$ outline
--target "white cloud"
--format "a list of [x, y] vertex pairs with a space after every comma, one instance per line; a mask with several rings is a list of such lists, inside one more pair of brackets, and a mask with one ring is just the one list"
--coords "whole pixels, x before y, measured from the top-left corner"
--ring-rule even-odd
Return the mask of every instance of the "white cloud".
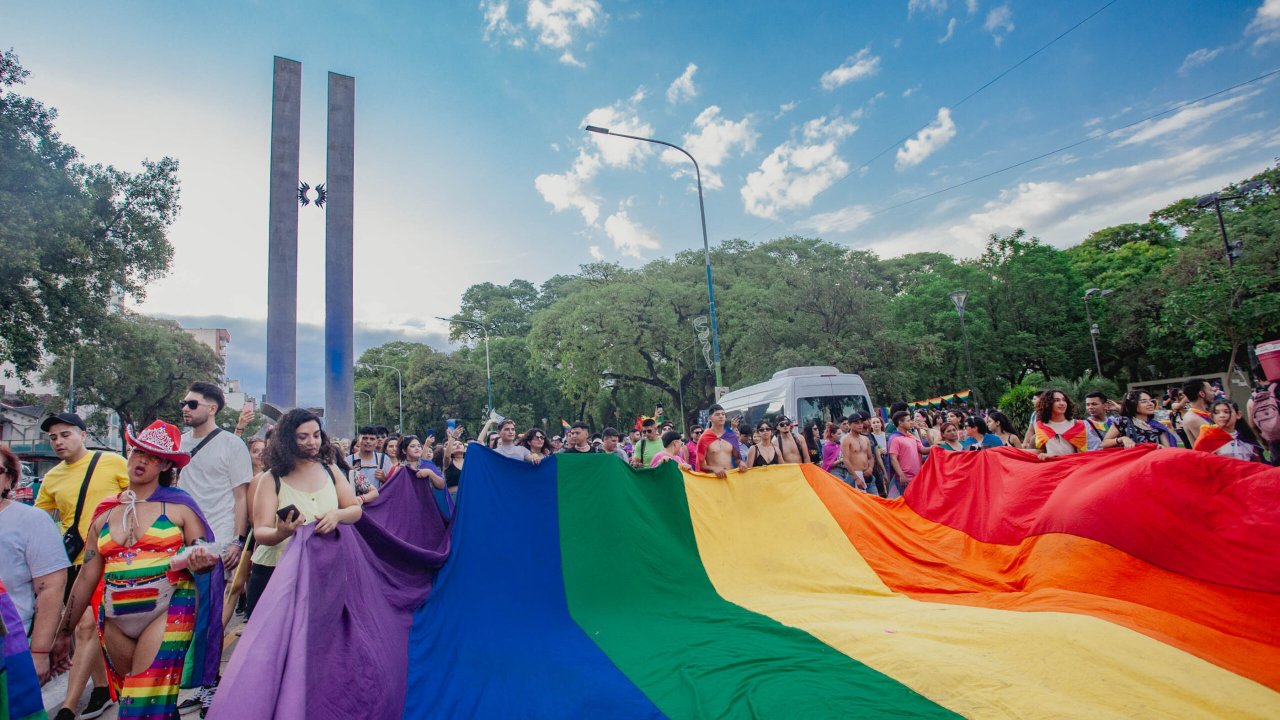
[[822, 75], [820, 81], [823, 88], [828, 91], [833, 90], [855, 80], [874, 75], [879, 71], [880, 58], [871, 54], [869, 45], [855, 54], [846, 59], [844, 63]]
[[1245, 30], [1245, 35], [1255, 36], [1254, 46], [1259, 47], [1274, 42], [1280, 41], [1280, 0], [1264, 0], [1263, 4], [1257, 9], [1255, 16]]
[[543, 174], [535, 177], [535, 187], [546, 202], [550, 203], [557, 212], [575, 208], [579, 210], [585, 222], [592, 226], [597, 221], [600, 210], [598, 198], [591, 193], [589, 184], [601, 168], [601, 160], [599, 156], [581, 149], [570, 170], [563, 174]]
[[[651, 137], [654, 131], [653, 127], [639, 119], [632, 105], [619, 102], [613, 105], [591, 110], [585, 118], [583, 124], [603, 127], [617, 132], [644, 137]], [[604, 163], [610, 166], [619, 167], [633, 166], [651, 153], [651, 146], [646, 143], [591, 133], [589, 137]]]
[[1096, 116], [1085, 121], [1082, 125], [1086, 128], [1090, 128], [1101, 125], [1104, 121], [1102, 117]]
[[917, 84], [917, 85], [904, 89], [901, 96], [904, 98], [909, 97], [920, 90], [922, 86], [921, 84]]
[[[979, 254], [990, 233], [1006, 233], [1020, 227], [1059, 247], [1077, 243], [1095, 229], [1125, 222], [1142, 222], [1151, 211], [1176, 200], [1212, 190], [1257, 172], [1266, 162], [1250, 155], [1253, 148], [1266, 143], [1268, 137], [1255, 133], [1126, 166], [1111, 168], [1060, 181], [1023, 182], [1001, 191], [996, 198], [985, 203], [979, 211], [938, 226], [920, 228], [877, 240], [870, 248], [893, 255], [924, 250], [942, 250], [960, 256]], [[1235, 160], [1234, 166], [1222, 169], [1221, 164]], [[1249, 160], [1238, 160], [1236, 152]]]
[[603, 253], [598, 245], [591, 245], [588, 249], [590, 256], [593, 260], [598, 262], [604, 260], [604, 256]]
[[597, 0], [530, 0], [527, 13], [527, 25], [538, 34], [538, 43], [553, 48], [565, 48], [572, 44], [575, 31], [592, 29], [604, 18], [603, 13]]
[[1203, 48], [1194, 51], [1187, 55], [1178, 71], [1179, 75], [1185, 75], [1192, 69], [1210, 62], [1225, 50], [1222, 46], [1211, 50]]
[[934, 121], [920, 131], [914, 138], [907, 140], [897, 152], [895, 166], [899, 171], [919, 164], [935, 152], [943, 147], [955, 136], [957, 131], [948, 108], [941, 106]]
[[938, 40], [938, 44], [944, 44], [949, 41], [953, 37], [955, 29], [957, 25], [957, 19], [953, 17], [949, 21], [945, 35]]
[[636, 258], [641, 258], [641, 250], [659, 250], [662, 246], [655, 236], [649, 231], [629, 219], [625, 210], [620, 210], [607, 218], [604, 225], [605, 232], [612, 241], [615, 249], [625, 256]]
[[689, 63], [682, 74], [670, 84], [666, 92], [668, 102], [674, 104], [683, 101], [690, 100], [697, 96], [698, 92], [694, 82], [693, 77], [698, 68], [696, 64]]
[[741, 190], [745, 210], [755, 216], [773, 219], [780, 210], [808, 207], [816, 197], [848, 173], [850, 166], [837, 154], [839, 144], [859, 128], [847, 118], [837, 117], [829, 120], [824, 116], [809, 121], [803, 126], [801, 139], [788, 141], [776, 147], [762, 162], [758, 169], [749, 174]]
[[799, 227], [821, 234], [852, 232], [871, 218], [872, 214], [869, 208], [863, 205], [853, 205], [831, 212], [816, 214], [798, 223]]
[[1161, 119], [1148, 121], [1135, 126], [1131, 134], [1118, 144], [1123, 145], [1133, 145], [1147, 142], [1175, 133], [1190, 134], [1220, 118], [1258, 93], [1254, 92], [1207, 104], [1199, 103], [1186, 106], [1172, 115]]
[[966, 5], [967, 13], [972, 16], [977, 13], [979, 4], [977, 0], [966, 0]]
[[485, 21], [484, 40], [489, 43], [505, 37], [511, 44], [517, 47], [522, 47], [525, 43], [524, 38], [519, 36], [517, 28], [512, 24], [509, 18], [509, 6], [507, 0], [482, 0], [480, 6], [483, 12]]
[[[709, 190], [722, 189], [723, 181], [714, 170], [733, 154], [752, 150], [759, 135], [752, 129], [749, 118], [735, 121], [720, 117], [720, 107], [712, 105], [703, 110], [694, 121], [696, 132], [684, 134], [683, 147], [698, 160], [703, 176], [704, 187]], [[686, 157], [674, 150], [668, 149], [661, 154], [661, 160], [668, 165], [680, 166], [674, 176], [693, 176], [693, 171]]]
[[945, 11], [947, 7], [947, 0], [908, 0], [908, 18], [912, 17], [917, 12], [924, 12], [941, 13]]
[[994, 43], [997, 47], [1001, 45], [1005, 36], [1015, 29], [1012, 12], [1007, 3], [989, 10], [983, 29], [992, 34]]
[[777, 113], [774, 116], [774, 120], [779, 119], [796, 108], [798, 103], [795, 101], [790, 101], [792, 102], [785, 103], [779, 106]]
[[572, 47], [580, 34], [597, 29], [606, 18], [598, 0], [529, 0], [526, 7], [525, 23], [526, 33], [512, 21], [509, 0], [481, 0], [480, 5], [484, 20], [484, 39], [488, 42], [506, 41], [514, 47], [525, 47], [531, 37], [537, 46], [559, 50], [559, 63], [577, 67], [586, 67], [575, 55]]

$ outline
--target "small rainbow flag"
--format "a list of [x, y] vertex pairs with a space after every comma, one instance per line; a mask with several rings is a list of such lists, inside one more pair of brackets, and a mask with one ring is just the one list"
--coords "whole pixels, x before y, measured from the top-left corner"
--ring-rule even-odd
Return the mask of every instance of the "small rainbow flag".
[[567, 432], [571, 429], [571, 425], [565, 420], [562, 417], [561, 420], [562, 429]]

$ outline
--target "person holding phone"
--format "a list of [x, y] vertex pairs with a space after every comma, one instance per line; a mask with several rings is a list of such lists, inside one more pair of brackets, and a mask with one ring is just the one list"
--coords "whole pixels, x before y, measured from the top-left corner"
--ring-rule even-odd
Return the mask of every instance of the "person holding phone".
[[252, 557], [254, 565], [248, 581], [246, 615], [250, 616], [267, 585], [289, 540], [301, 525], [314, 522], [317, 534], [326, 534], [333, 531], [339, 523], [354, 524], [362, 515], [363, 500], [357, 496], [350, 482], [332, 462], [330, 444], [317, 416], [307, 410], [296, 409], [284, 414], [275, 430], [273, 440], [269, 445], [268, 470], [260, 476], [253, 504], [254, 537], [257, 546]]

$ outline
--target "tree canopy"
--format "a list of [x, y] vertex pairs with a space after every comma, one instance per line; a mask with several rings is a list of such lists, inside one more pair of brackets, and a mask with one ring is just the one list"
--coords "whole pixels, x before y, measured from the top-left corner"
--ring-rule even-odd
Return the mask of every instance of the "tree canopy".
[[173, 251], [165, 233], [178, 212], [177, 161], [167, 157], [156, 161], [144, 160], [138, 173], [84, 162], [73, 146], [64, 142], [55, 130], [56, 110], [13, 91], [29, 75], [12, 51], [0, 52], [0, 248], [0, 308], [0, 362], [11, 361], [20, 373], [34, 372], [47, 352], [56, 354], [101, 336], [111, 310], [127, 297], [142, 299], [147, 285], [168, 271]]

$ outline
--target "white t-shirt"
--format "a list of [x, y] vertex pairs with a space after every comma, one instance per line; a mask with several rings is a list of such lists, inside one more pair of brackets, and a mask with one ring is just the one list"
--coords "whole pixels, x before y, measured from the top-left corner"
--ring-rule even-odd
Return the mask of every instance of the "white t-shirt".
[[376, 478], [376, 471], [382, 469], [388, 479], [395, 466], [395, 460], [382, 452], [374, 452], [369, 460], [362, 460], [360, 453], [354, 453], [347, 456], [346, 460], [351, 469], [351, 480], [354, 486], [357, 475], [374, 488], [380, 488], [382, 481]]
[[500, 441], [494, 450], [505, 457], [523, 461], [527, 460], [530, 454], [529, 449], [525, 446], [514, 444], [504, 445]]
[[29, 635], [35, 608], [34, 578], [65, 569], [70, 565], [62, 543], [58, 527], [47, 512], [13, 501], [0, 512], [0, 578], [13, 601]]
[[[238, 436], [224, 430], [206, 444], [180, 473], [179, 487], [193, 497], [215, 534], [215, 541], [222, 544], [235, 538], [235, 508], [233, 488], [250, 483], [253, 474], [252, 463], [246, 444]], [[189, 453], [205, 438], [195, 439], [189, 430], [181, 436], [181, 449]]]

